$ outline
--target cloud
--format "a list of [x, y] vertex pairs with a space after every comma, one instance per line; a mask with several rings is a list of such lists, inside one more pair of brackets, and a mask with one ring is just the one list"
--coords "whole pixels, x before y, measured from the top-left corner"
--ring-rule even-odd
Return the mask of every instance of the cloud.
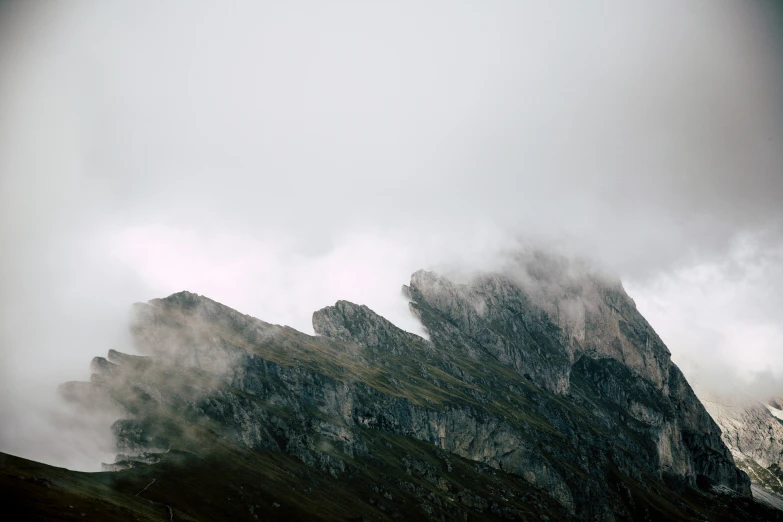
[[757, 399], [766, 399], [783, 394], [783, 293], [783, 245], [770, 243], [766, 236], [746, 235], [738, 238], [726, 256], [717, 260], [686, 266], [631, 285], [628, 290], [636, 299], [637, 307], [669, 345], [675, 360], [698, 391], [713, 394], [734, 394], [741, 390]]
[[[217, 7], [209, 2], [6, 4], [0, 14], [0, 235], [3, 247], [0, 300], [0, 419], [26, 422], [9, 402], [23, 398], [42, 411], [52, 403], [43, 391], [67, 379], [86, 378], [88, 360], [110, 348], [124, 349], [127, 304], [188, 288], [265, 319], [309, 330], [309, 313], [342, 297], [364, 303], [415, 331], [397, 292], [413, 270], [498, 267], [498, 255], [521, 241], [556, 245], [558, 249], [591, 257], [619, 273], [635, 290], [636, 301], [685, 303], [651, 315], [675, 354], [706, 353], [706, 338], [720, 344], [729, 362], [735, 341], [753, 333], [753, 369], [761, 368], [777, 335], [771, 314], [749, 323], [739, 302], [726, 298], [720, 321], [708, 324], [711, 298], [696, 291], [708, 283], [729, 289], [781, 244], [783, 181], [780, 55], [768, 12], [761, 3], [687, 3], [667, 1], [645, 5], [621, 3], [609, 10], [566, 3], [468, 2], [396, 3], [392, 5], [249, 2]], [[775, 294], [756, 282], [743, 291], [759, 310], [775, 310]], [[739, 238], [760, 237], [747, 262], [723, 263]], [[35, 456], [39, 446], [1, 433], [0, 450]], [[698, 338], [681, 313], [705, 323]], [[698, 271], [718, 270], [712, 280]]]

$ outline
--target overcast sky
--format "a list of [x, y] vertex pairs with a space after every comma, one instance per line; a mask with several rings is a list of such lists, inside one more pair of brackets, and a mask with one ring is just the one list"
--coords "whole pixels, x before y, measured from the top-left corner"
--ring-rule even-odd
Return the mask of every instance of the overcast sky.
[[89, 377], [89, 359], [112, 348], [127, 349], [127, 305], [185, 289], [204, 294], [254, 316], [311, 332], [310, 313], [341, 298], [365, 303], [409, 330], [417, 331], [398, 289], [417, 268], [489, 268], [520, 239], [591, 257], [615, 271], [687, 373], [700, 363], [712, 377], [749, 380], [762, 371], [767, 383], [783, 376], [783, 123], [780, 22], [761, 2], [664, 1], [520, 2], [126, 2], [86, 1], [0, 3], [0, 450], [62, 464], [89, 468], [89, 446], [71, 455], [44, 430], [56, 383]]

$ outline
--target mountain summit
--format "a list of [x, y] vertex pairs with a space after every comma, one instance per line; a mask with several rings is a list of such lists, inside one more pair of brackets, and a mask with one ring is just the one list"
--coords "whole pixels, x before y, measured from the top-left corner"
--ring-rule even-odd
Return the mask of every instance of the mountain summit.
[[[403, 331], [367, 307], [342, 301], [313, 313], [314, 336], [252, 318], [200, 295], [184, 292], [136, 306], [132, 332], [140, 357], [112, 351], [93, 360], [91, 382], [63, 384], [62, 394], [91, 408], [116, 407], [123, 415], [113, 426], [119, 454], [98, 476], [107, 492], [102, 505], [88, 505], [109, 518], [111, 506], [144, 516], [175, 519], [370, 520], [692, 520], [779, 519], [782, 514], [752, 501], [748, 476], [737, 468], [716, 424], [694, 394], [666, 348], [619, 283], [561, 259], [537, 255], [502, 273], [482, 274], [461, 285], [433, 272], [418, 271], [403, 290], [429, 338]], [[148, 512], [124, 500], [125, 495], [149, 500]]]

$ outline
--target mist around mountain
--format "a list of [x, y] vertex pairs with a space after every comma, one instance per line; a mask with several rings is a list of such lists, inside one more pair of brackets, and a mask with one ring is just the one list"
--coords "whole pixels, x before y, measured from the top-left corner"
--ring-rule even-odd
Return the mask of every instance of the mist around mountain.
[[462, 284], [427, 270], [415, 272], [403, 290], [427, 337], [403, 331], [365, 306], [341, 300], [312, 314], [315, 336], [255, 319], [198, 294], [183, 292], [134, 306], [133, 336], [138, 356], [112, 350], [93, 359], [91, 381], [63, 383], [62, 396], [87, 411], [114, 411], [119, 418], [111, 426], [117, 445], [117, 457], [99, 473], [76, 473], [8, 456], [0, 460], [5, 502], [33, 516], [63, 518], [183, 520], [781, 520], [783, 513], [753, 499], [749, 476], [739, 469], [718, 428], [620, 282], [575, 261], [537, 253], [522, 257], [502, 272], [478, 274]]

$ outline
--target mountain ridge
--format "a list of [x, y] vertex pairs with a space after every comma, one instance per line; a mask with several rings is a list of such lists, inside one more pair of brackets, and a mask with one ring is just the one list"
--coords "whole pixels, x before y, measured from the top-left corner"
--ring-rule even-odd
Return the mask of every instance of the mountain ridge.
[[[314, 336], [258, 320], [188, 291], [134, 306], [136, 318], [131, 331], [142, 359], [113, 352], [95, 364], [91, 383], [63, 385], [63, 395], [83, 404], [111, 403], [125, 414], [113, 427], [120, 451], [117, 462], [106, 465], [119, 474], [162, 465], [170, 451], [199, 455], [203, 460], [226, 451], [261, 458], [277, 453], [295, 458], [307, 473], [329, 477], [351, 503], [354, 515], [371, 519], [459, 519], [505, 517], [533, 520], [546, 511], [562, 520], [634, 520], [654, 516], [662, 520], [700, 519], [762, 509], [752, 502], [748, 475], [738, 470], [715, 425], [670, 357], [668, 350], [618, 283], [572, 271], [562, 260], [547, 265], [538, 258], [511, 274], [483, 274], [462, 285], [431, 272], [417, 271], [404, 290], [429, 339], [402, 330], [367, 307], [343, 300], [313, 313]], [[452, 470], [457, 460], [471, 467], [456, 477]], [[360, 476], [369, 490], [350, 485]], [[776, 514], [765, 511], [762, 516], [774, 521]]]

